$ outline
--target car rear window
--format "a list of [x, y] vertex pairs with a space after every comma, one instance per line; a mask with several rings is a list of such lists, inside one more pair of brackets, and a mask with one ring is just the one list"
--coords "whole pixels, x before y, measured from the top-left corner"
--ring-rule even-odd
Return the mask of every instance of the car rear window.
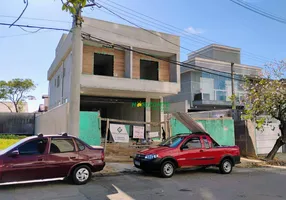
[[85, 145], [77, 139], [75, 139], [76, 143], [78, 147], [79, 151], [83, 151], [85, 149]]
[[51, 142], [50, 151], [51, 154], [59, 153], [74, 152], [75, 150], [75, 148], [74, 143], [72, 139], [53, 138], [52, 138]]

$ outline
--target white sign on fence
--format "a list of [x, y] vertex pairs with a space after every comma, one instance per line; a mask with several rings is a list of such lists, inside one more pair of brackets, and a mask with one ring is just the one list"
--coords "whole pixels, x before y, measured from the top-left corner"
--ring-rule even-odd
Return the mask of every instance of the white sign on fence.
[[155, 138], [159, 137], [159, 132], [149, 132], [149, 138]]
[[114, 141], [114, 142], [118, 142], [127, 143], [129, 142], [129, 135], [126, 129], [125, 125], [119, 124], [110, 124], [110, 130], [112, 137]]
[[133, 138], [142, 139], [144, 139], [144, 127], [142, 126], [133, 126]]

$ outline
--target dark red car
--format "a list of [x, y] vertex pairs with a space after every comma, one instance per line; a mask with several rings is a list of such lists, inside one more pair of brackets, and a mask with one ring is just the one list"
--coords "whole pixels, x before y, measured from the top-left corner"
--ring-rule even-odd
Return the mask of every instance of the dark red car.
[[97, 148], [90, 146], [76, 137], [68, 136], [67, 134], [57, 135], [49, 135], [45, 136], [41, 134], [40, 135], [28, 137], [20, 141], [4, 150], [0, 151], [0, 185], [6, 184], [26, 182], [35, 181], [33, 182], [56, 180], [69, 178], [76, 184], [84, 184], [88, 182], [92, 176], [92, 172], [96, 172], [102, 170], [105, 165], [103, 148]]
[[205, 133], [195, 133], [191, 134], [181, 134], [171, 137], [157, 146], [152, 148], [146, 149], [138, 152], [134, 158], [134, 166], [148, 172], [151, 171], [159, 171], [163, 177], [172, 177], [176, 169], [180, 168], [201, 167], [205, 168], [211, 166], [217, 166], [223, 174], [230, 174], [234, 165], [240, 163], [240, 151], [238, 146], [221, 146], [211, 138], [209, 134]]

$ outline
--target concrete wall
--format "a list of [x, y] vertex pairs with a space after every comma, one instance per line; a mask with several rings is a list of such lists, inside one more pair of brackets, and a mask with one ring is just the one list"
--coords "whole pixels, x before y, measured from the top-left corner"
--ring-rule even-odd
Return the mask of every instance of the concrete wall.
[[42, 133], [48, 135], [54, 134], [58, 134], [62, 132], [67, 132], [67, 126], [68, 108], [68, 103], [65, 103], [46, 112], [41, 114], [37, 114], [36, 116], [35, 125], [35, 134]]
[[179, 54], [180, 48], [163, 40], [159, 36], [160, 36], [177, 45], [180, 46], [180, 40], [179, 36], [172, 35], [164, 33], [152, 31], [155, 35], [151, 34], [142, 29], [124, 25], [114, 23], [95, 19], [84, 17], [84, 22], [82, 27], [82, 31], [88, 33], [92, 35], [115, 43], [144, 49], [148, 49], [156, 51], [168, 52], [170, 53]]
[[[259, 130], [257, 130], [256, 136], [257, 150], [257, 154], [266, 154], [270, 152], [279, 136], [281, 135], [279, 127], [279, 123], [270, 123], [263, 126], [263, 129]], [[282, 152], [282, 146], [278, 151], [278, 152]]]
[[185, 100], [185, 101], [173, 103], [170, 103], [169, 110], [166, 112], [170, 113], [179, 112], [185, 113], [189, 111], [187, 110], [190, 109], [190, 106], [187, 100]]
[[[199, 122], [210, 135], [221, 145], [234, 145], [235, 143], [234, 130], [234, 121], [230, 118], [222, 118], [220, 119], [193, 119], [198, 122]], [[187, 128], [179, 121], [174, 118], [171, 118], [170, 123], [171, 123], [171, 127], [172, 135], [175, 135], [181, 133], [191, 133], [191, 131]]]
[[126, 120], [137, 121], [144, 121], [144, 107], [132, 107], [132, 103], [126, 103], [114, 104], [110, 103], [110, 104], [108, 107], [108, 111], [107, 116], [108, 114], [109, 118], [116, 119]]
[[[63, 103], [68, 102], [70, 90], [70, 81], [71, 73], [72, 61], [72, 57], [71, 52], [62, 63], [55, 74], [52, 76], [49, 82], [49, 109], [51, 109]], [[58, 88], [57, 85], [57, 81], [59, 75], [59, 77], [60, 82]]]
[[[16, 112], [15, 107], [13, 104], [14, 103], [8, 102], [2, 102], [4, 101], [0, 102], [0, 112], [4, 113], [5, 112], [10, 113], [12, 109], [12, 112]], [[22, 108], [23, 109], [19, 112], [29, 112], [28, 107], [28, 103], [23, 103]]]

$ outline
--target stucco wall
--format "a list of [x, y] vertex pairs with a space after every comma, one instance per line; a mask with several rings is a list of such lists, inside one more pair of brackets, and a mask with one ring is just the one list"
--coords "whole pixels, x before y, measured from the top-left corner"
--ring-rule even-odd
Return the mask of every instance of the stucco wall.
[[[70, 53], [63, 62], [49, 82], [49, 109], [51, 109], [63, 103], [67, 102], [69, 98], [70, 88], [70, 81], [72, 62], [72, 57], [71, 53]], [[60, 79], [59, 77], [60, 82], [58, 88], [57, 85], [56, 81], [58, 78], [59, 75]]]
[[[199, 122], [210, 135], [221, 145], [235, 145], [234, 128], [234, 123], [232, 119], [227, 118], [223, 118], [221, 119], [195, 119], [195, 121]], [[192, 132], [179, 121], [174, 118], [171, 118], [170, 123], [171, 123], [171, 127], [172, 135], [175, 135], [181, 133], [190, 133]]]
[[67, 132], [67, 127], [68, 107], [68, 103], [66, 103], [64, 104], [59, 106], [45, 113], [39, 114], [36, 116], [35, 123], [35, 132], [36, 134], [41, 133], [48, 135], [54, 134], [58, 134], [62, 132]]

